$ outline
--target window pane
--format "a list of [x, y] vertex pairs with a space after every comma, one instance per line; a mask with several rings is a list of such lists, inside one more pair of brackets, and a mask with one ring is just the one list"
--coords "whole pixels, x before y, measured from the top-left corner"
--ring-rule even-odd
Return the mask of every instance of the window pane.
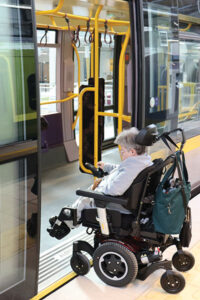
[[179, 98], [179, 123], [184, 130], [189, 130], [200, 127], [200, 66], [200, 35], [199, 37], [199, 41], [195, 41], [185, 40], [180, 41], [180, 65]]
[[[7, 289], [17, 284], [25, 279], [25, 272], [26, 268], [25, 264], [26, 260], [26, 226], [25, 228], [26, 220], [26, 210], [27, 201], [26, 188], [27, 184], [24, 176], [26, 172], [26, 160], [20, 160], [22, 161], [13, 162], [2, 165], [0, 165], [0, 294]], [[24, 175], [20, 176], [20, 172], [24, 173]]]
[[29, 139], [36, 139], [37, 126], [36, 117], [36, 99], [35, 66], [35, 60], [33, 38], [31, 9], [27, 8], [21, 8], [18, 6], [2, 6], [0, 5], [0, 91], [1, 89], [0, 98], [0, 126], [1, 130], [0, 141], [0, 145], [22, 141]]
[[[46, 47], [44, 48], [40, 47], [38, 49], [39, 67], [39, 71], [40, 93], [40, 102], [53, 101], [57, 100], [56, 99], [56, 48], [52, 48]], [[48, 114], [57, 112], [57, 110], [56, 103], [53, 104], [41, 105], [41, 115], [46, 115]]]
[[[113, 92], [112, 94], [113, 86], [113, 66], [114, 46], [114, 37], [115, 36], [111, 35], [111, 44], [106, 44], [104, 38], [104, 34], [102, 34], [101, 37], [101, 41], [102, 45], [100, 49], [100, 77], [105, 79], [105, 105], [113, 105]], [[106, 41], [108, 42], [110, 41], [110, 37], [108, 34], [106, 37]]]
[[179, 51], [178, 28], [178, 12], [177, 7], [172, 5], [172, 1], [160, 1], [159, 4], [149, 3], [144, 3], [144, 18], [145, 64], [145, 75], [146, 93], [145, 97], [146, 105], [146, 124], [155, 123], [159, 123], [166, 120], [171, 120], [171, 127], [177, 127], [178, 111], [178, 95], [176, 87], [176, 83], [179, 72]]

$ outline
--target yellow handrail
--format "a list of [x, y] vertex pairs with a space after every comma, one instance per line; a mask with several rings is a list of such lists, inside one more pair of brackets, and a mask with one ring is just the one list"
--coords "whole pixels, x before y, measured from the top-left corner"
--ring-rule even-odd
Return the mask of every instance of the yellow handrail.
[[37, 10], [36, 15], [38, 15], [53, 14], [58, 12], [62, 7], [64, 3], [64, 0], [60, 0], [56, 8], [51, 10], [45, 11], [38, 11]]
[[53, 25], [53, 26], [57, 27], [57, 25], [55, 21], [53, 16], [50, 16], [51, 21]]
[[[49, 25], [41, 24], [37, 24], [37, 28], [40, 29], [44, 29], [61, 30], [69, 30], [70, 28], [70, 31], [75, 31], [77, 28], [77, 26], [73, 25], [72, 27], [71, 25], [69, 29], [68, 26], [57, 26], [55, 22], [54, 24], [56, 25]], [[127, 33], [125, 32], [113, 32], [109, 30], [108, 29], [107, 34], [121, 35], [125, 35]], [[86, 26], [82, 25], [84, 26], [81, 25], [80, 27], [80, 31], [82, 31], [86, 32], [87, 30]], [[101, 29], [100, 27], [99, 31], [100, 33], [104, 33], [105, 31], [105, 29]], [[93, 31], [93, 27], [90, 27], [90, 30]], [[50, 17], [52, 17], [51, 15]]]
[[98, 22], [98, 18], [103, 6], [101, 5], [100, 5], [97, 10], [95, 16], [95, 45], [95, 64], [94, 85], [95, 96], [94, 107], [94, 164], [95, 168], [97, 166], [98, 158], [98, 110], [99, 86], [99, 39]]
[[191, 28], [192, 24], [193, 23], [189, 23], [187, 27], [185, 28], [178, 29], [181, 31], [187, 31]]
[[83, 144], [82, 138], [83, 134], [83, 117], [82, 119], [83, 114], [82, 103], [82, 98], [85, 92], [89, 92], [90, 91], [95, 92], [95, 88], [93, 87], [87, 87], [89, 88], [85, 88], [80, 92], [79, 97], [79, 109], [80, 113], [79, 118], [79, 160], [80, 166], [83, 171], [87, 173], [93, 173], [90, 170], [86, 169], [82, 162], [83, 156], [82, 148]]
[[40, 105], [44, 105], [56, 103], [60, 103], [68, 101], [78, 96], [78, 94], [74, 94], [70, 93], [71, 95], [63, 99], [59, 100], [51, 101], [41, 102]]
[[119, 62], [119, 79], [118, 102], [118, 111], [119, 115], [118, 122], [118, 132], [119, 134], [122, 130], [122, 118], [124, 102], [124, 65], [125, 53], [128, 43], [130, 36], [130, 25], [126, 34], [125, 38], [121, 51]]
[[[71, 14], [67, 14], [61, 12], [57, 12], [56, 11], [55, 16], [66, 17], [66, 15], [70, 19], [80, 20], [87, 21], [90, 19], [90, 21], [95, 23], [95, 18], [91, 18], [82, 16], [79, 16]], [[123, 25], [128, 26], [130, 25], [130, 23], [129, 21], [113, 20], [107, 20], [107, 23], [108, 25], [121, 26]], [[98, 22], [101, 23], [105, 23], [106, 19], [98, 19]], [[53, 15], [50, 13], [46, 13], [47, 16]], [[37, 12], [36, 13], [37, 15]]]
[[[72, 47], [73, 47], [76, 54], [78, 65], [78, 91], [79, 93], [80, 85], [80, 57], [77, 49], [75, 45], [72, 43]], [[79, 112], [79, 107], [78, 109], [75, 120], [72, 125], [72, 130], [74, 130], [76, 126], [77, 121], [80, 113]]]
[[[104, 112], [98, 112], [98, 115], [101, 116], [109, 116], [118, 118], [119, 116], [119, 114], [118, 113]], [[124, 121], [131, 122], [131, 116], [123, 115], [122, 114], [122, 118]]]

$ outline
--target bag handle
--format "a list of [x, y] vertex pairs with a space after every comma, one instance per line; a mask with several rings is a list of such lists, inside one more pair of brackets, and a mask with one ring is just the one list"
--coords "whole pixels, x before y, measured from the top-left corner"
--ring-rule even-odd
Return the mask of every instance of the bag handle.
[[175, 172], [176, 166], [176, 159], [175, 159], [172, 166], [168, 169], [164, 176], [162, 180], [161, 184], [162, 188], [166, 182], [171, 175]]

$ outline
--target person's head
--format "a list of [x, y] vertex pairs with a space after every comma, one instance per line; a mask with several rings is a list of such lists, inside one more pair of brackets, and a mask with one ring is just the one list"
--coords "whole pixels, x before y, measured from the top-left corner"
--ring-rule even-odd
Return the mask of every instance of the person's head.
[[146, 152], [146, 147], [144, 146], [139, 145], [135, 143], [135, 138], [139, 131], [137, 128], [133, 127], [131, 129], [125, 130], [118, 135], [115, 140], [115, 143], [121, 146], [121, 156], [122, 160], [124, 160], [131, 156], [135, 156], [143, 154]]

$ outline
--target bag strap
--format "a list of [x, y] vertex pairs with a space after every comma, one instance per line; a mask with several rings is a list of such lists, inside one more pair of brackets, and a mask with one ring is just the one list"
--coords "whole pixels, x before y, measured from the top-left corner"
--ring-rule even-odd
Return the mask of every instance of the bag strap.
[[185, 179], [186, 182], [188, 182], [188, 173], [185, 162], [185, 157], [184, 152], [181, 152], [182, 160], [182, 164], [183, 172]]
[[168, 141], [172, 144], [177, 148], [178, 148], [177, 144], [173, 141], [169, 135], [168, 131], [167, 133], [166, 131], [165, 133], [163, 133], [160, 137], [167, 147], [172, 151], [171, 147], [169, 145]]
[[185, 179], [183, 174], [184, 170], [181, 170], [181, 165], [180, 152], [179, 150], [176, 154], [176, 165], [178, 172], [178, 174], [180, 182], [181, 190], [183, 201], [184, 208], [185, 212], [185, 216], [187, 216], [187, 209], [188, 205], [186, 195], [184, 186], [186, 185]]
[[175, 158], [173, 165], [168, 169], [163, 178], [161, 182], [161, 186], [163, 187], [166, 182], [175, 171], [176, 167], [176, 160]]

